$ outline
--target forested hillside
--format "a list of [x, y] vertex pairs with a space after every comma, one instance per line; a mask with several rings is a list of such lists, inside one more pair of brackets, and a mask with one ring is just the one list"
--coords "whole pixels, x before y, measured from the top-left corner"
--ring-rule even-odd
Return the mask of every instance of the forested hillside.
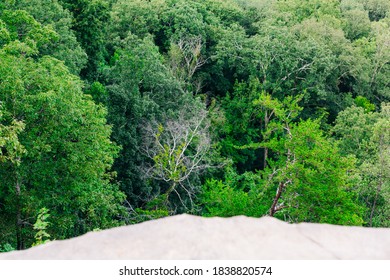
[[386, 0], [0, 0], [0, 251], [28, 248], [49, 240], [70, 238], [91, 231], [183, 213], [227, 217], [237, 215], [257, 217], [268, 215], [290, 222], [309, 222], [372, 227], [390, 227], [390, 1]]

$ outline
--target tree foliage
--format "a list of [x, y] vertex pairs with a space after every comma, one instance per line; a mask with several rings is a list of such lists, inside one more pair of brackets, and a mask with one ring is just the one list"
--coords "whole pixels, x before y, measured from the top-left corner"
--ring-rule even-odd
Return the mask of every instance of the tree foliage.
[[85, 66], [87, 61], [87, 56], [84, 49], [83, 50], [72, 29], [73, 17], [69, 11], [63, 8], [57, 0], [53, 1], [49, 0], [17, 0], [13, 8], [27, 11], [38, 22], [45, 26], [51, 26], [58, 35], [58, 40], [53, 41], [44, 48], [40, 50], [40, 55], [50, 55], [64, 62], [72, 74], [78, 75]]
[[359, 176], [357, 184], [359, 196], [363, 203], [367, 206], [366, 219], [369, 226], [388, 226], [389, 208], [388, 210], [389, 188], [389, 132], [389, 125], [388, 104], [383, 104], [381, 112], [368, 112], [360, 107], [352, 107], [347, 109], [339, 114], [334, 130], [335, 136], [340, 138], [340, 144], [341, 152], [346, 155], [354, 155], [357, 159], [359, 172]]
[[[97, 227], [103, 228], [116, 224], [115, 217], [121, 213], [120, 203], [123, 199], [122, 195], [110, 181], [111, 177], [108, 172], [118, 151], [118, 147], [110, 141], [111, 127], [106, 124], [106, 110], [101, 106], [95, 105], [90, 96], [82, 94], [82, 83], [77, 77], [72, 75], [62, 62], [47, 56], [34, 58], [39, 52], [39, 46], [46, 44], [54, 33], [46, 28], [42, 27], [23, 11], [13, 13], [12, 21], [16, 25], [21, 24], [25, 30], [24, 36], [9, 42], [0, 51], [0, 97], [2, 109], [1, 129], [2, 135], [2, 161], [0, 171], [0, 199], [2, 207], [1, 222], [9, 225], [9, 232], [17, 232], [13, 237], [3, 237], [5, 241], [16, 242], [18, 250], [31, 244], [32, 230], [32, 218], [36, 217], [38, 209], [46, 206], [56, 218], [51, 225], [50, 230], [52, 236], [59, 239], [77, 235]], [[10, 35], [17, 30], [10, 28]]]
[[[94, 0], [2, 0], [0, 7], [0, 250], [22, 249], [46, 238], [61, 239], [125, 223], [129, 224], [179, 213], [188, 213], [212, 216], [247, 215], [257, 217], [268, 215], [290, 222], [300, 221], [371, 226], [390, 226], [389, 163], [390, 41], [390, 2], [385, 0]], [[39, 209], [47, 209], [51, 216], [45, 221], [46, 214]]]

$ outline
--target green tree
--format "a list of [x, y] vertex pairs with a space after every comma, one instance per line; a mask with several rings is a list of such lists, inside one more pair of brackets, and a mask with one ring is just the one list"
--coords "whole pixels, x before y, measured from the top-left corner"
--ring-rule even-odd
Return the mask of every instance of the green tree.
[[0, 13], [0, 25], [2, 25], [3, 35], [2, 44], [0, 45], [6, 52], [16, 54], [22, 54], [30, 56], [37, 56], [40, 50], [45, 48], [54, 41], [58, 40], [58, 34], [53, 30], [52, 26], [44, 26], [38, 22], [27, 12], [23, 10], [2, 10]]
[[379, 113], [367, 111], [362, 107], [352, 106], [341, 112], [337, 117], [335, 125], [332, 129], [335, 137], [340, 140], [339, 148], [342, 155], [346, 156], [351, 154], [355, 155], [358, 161], [358, 165], [362, 164], [364, 160], [372, 157], [371, 140], [373, 133], [373, 129], [379, 118]]
[[227, 217], [242, 215], [254, 217], [260, 217], [268, 214], [269, 208], [272, 202], [272, 196], [274, 192], [270, 188], [266, 188], [259, 172], [246, 172], [240, 175], [235, 172], [231, 166], [226, 166], [225, 177], [221, 180], [217, 180], [212, 178], [207, 180], [203, 186], [201, 198], [203, 209], [202, 215], [210, 217], [214, 216]]
[[43, 208], [39, 210], [39, 213], [36, 221], [33, 226], [33, 229], [37, 231], [35, 235], [35, 241], [32, 246], [35, 246], [47, 243], [49, 241], [50, 235], [46, 231], [50, 223], [46, 220], [50, 217], [49, 211], [47, 208]]
[[201, 115], [197, 114], [202, 112], [204, 106], [200, 100], [193, 98], [192, 94], [185, 89], [185, 83], [179, 80], [172, 72], [150, 36], [141, 39], [131, 33], [126, 39], [122, 40], [112, 60], [113, 65], [105, 70], [109, 99], [108, 103], [109, 115], [109, 120], [113, 125], [113, 132], [112, 139], [123, 147], [119, 156], [114, 165], [114, 170], [117, 171], [122, 190], [128, 195], [129, 202], [136, 208], [141, 206], [157, 194], [160, 188], [159, 182], [146, 180], [139, 168], [151, 160], [142, 152], [143, 142], [143, 128], [157, 120], [161, 123], [178, 118], [181, 110], [185, 108], [194, 116]]
[[131, 1], [123, 0], [118, 0], [113, 6], [110, 15], [110, 24], [109, 29], [111, 38], [118, 38], [123, 39], [127, 37], [129, 32], [141, 38], [145, 37], [148, 34], [158, 34], [162, 28], [161, 19], [162, 14], [167, 10], [169, 1], [161, 0], [154, 0], [150, 1], [142, 0], [135, 0]]
[[355, 81], [354, 82], [352, 88], [354, 92], [358, 95], [365, 97], [379, 108], [382, 102], [388, 102], [390, 95], [388, 84], [389, 84], [389, 68], [390, 50], [389, 46], [390, 38], [389, 26], [390, 22], [382, 20], [382, 21], [371, 23], [371, 30], [369, 36], [356, 40], [353, 44], [354, 49], [353, 50], [355, 61], [352, 66], [351, 73]]
[[0, 124], [0, 162], [5, 162], [9, 161], [13, 163], [19, 163], [21, 157], [25, 152], [24, 147], [20, 144], [19, 140], [18, 135], [24, 130], [25, 126], [23, 122], [13, 119], [9, 125], [3, 125], [3, 110], [2, 103], [0, 103], [0, 119], [1, 123]]
[[40, 55], [50, 55], [58, 59], [63, 61], [70, 71], [71, 73], [79, 75], [81, 69], [85, 67], [87, 60], [87, 56], [85, 52], [81, 47], [72, 29], [71, 31], [73, 18], [70, 13], [61, 6], [57, 0], [17, 0], [12, 5], [8, 5], [7, 9], [12, 10], [25, 10], [37, 21], [44, 26], [50, 26], [58, 35], [58, 39], [48, 44], [43, 48], [40, 49]]
[[[343, 36], [341, 29], [335, 29], [326, 22], [309, 19], [292, 27], [265, 21], [256, 35], [248, 36], [243, 28], [238, 26], [232, 26], [230, 30], [224, 31], [224, 35], [216, 47], [216, 53], [214, 57], [223, 70], [240, 80], [248, 81], [255, 78], [259, 81], [263, 90], [269, 92], [272, 96], [281, 99], [286, 95], [296, 95], [305, 91], [305, 101], [307, 105], [302, 113], [306, 116], [321, 115], [323, 110], [331, 112], [333, 118], [345, 105], [343, 103], [346, 93], [339, 93], [340, 76], [345, 72], [348, 65], [344, 60], [351, 57], [348, 53], [348, 42]], [[345, 46], [344, 51], [333, 47], [341, 44]], [[326, 39], [323, 34], [327, 34]]]
[[273, 99], [268, 95], [263, 93], [255, 103], [266, 109], [271, 109], [273, 113], [269, 123], [264, 132], [264, 141], [258, 145], [269, 148], [274, 153], [269, 159], [269, 166], [264, 171], [264, 177], [267, 181], [267, 187], [276, 188], [276, 193], [269, 211], [270, 216], [284, 215], [290, 221], [304, 221], [339, 224], [354, 224], [358, 225], [362, 223], [361, 210], [354, 200], [353, 193], [348, 187], [348, 173], [353, 172], [354, 164], [349, 158], [340, 157], [338, 151], [337, 144], [326, 138], [321, 130], [319, 121], [306, 120], [297, 123], [293, 122], [302, 108], [297, 105], [303, 96], [292, 99], [288, 98], [281, 102]]
[[[119, 224], [120, 216], [125, 214], [121, 205], [124, 196], [111, 181], [112, 177], [109, 172], [114, 158], [118, 152], [118, 147], [110, 141], [111, 127], [106, 124], [106, 110], [93, 102], [91, 97], [83, 94], [81, 81], [70, 73], [63, 63], [56, 59], [46, 56], [34, 59], [40, 47], [50, 42], [52, 32], [45, 27], [40, 30], [40, 25], [32, 20], [25, 12], [12, 12], [4, 17], [11, 40], [0, 49], [0, 100], [2, 108], [1, 131], [9, 135], [2, 147], [2, 156], [7, 160], [0, 162], [0, 188], [2, 240], [13, 245], [19, 250], [31, 245], [33, 240], [32, 220], [36, 217], [40, 208], [47, 207], [55, 218], [48, 229], [52, 238], [61, 239], [82, 234], [97, 227], [104, 228]], [[12, 34], [21, 27], [27, 32], [15, 39]], [[2, 228], [8, 228], [5, 234]], [[25, 153], [20, 154], [22, 148]]]
[[340, 4], [343, 19], [345, 20], [344, 28], [342, 29], [346, 32], [346, 37], [351, 40], [355, 40], [364, 37], [368, 37], [371, 30], [371, 25], [369, 17], [369, 13], [365, 10], [363, 4], [357, 1], [349, 0], [343, 0]]
[[[178, 66], [190, 58], [196, 58], [190, 62], [203, 61], [201, 69], [191, 76], [191, 82], [195, 84], [191, 90], [198, 93], [196, 89], [202, 88], [203, 92], [212, 92], [218, 94], [225, 94], [226, 90], [231, 89], [235, 80], [225, 75], [215, 59], [215, 46], [221, 38], [222, 31], [235, 23], [241, 26], [249, 32], [253, 33], [256, 28], [252, 25], [256, 17], [239, 6], [234, 0], [224, 1], [209, 0], [205, 1], [195, 0], [188, 1], [180, 0], [176, 1], [148, 0], [131, 1], [121, 0], [113, 5], [110, 24], [109, 26], [111, 41], [126, 38], [129, 32], [141, 38], [151, 34], [155, 44], [159, 47], [160, 53], [167, 55], [167, 63]], [[179, 73], [187, 67], [174, 67]], [[188, 74], [192, 71], [183, 71]]]
[[390, 225], [389, 219], [390, 219], [390, 104], [383, 104], [380, 116], [380, 118], [373, 128], [373, 134], [371, 140], [375, 153], [374, 157], [368, 158], [366, 162], [362, 164], [363, 175], [370, 183], [371, 187], [373, 187], [375, 195], [370, 208], [369, 221], [369, 226], [382, 226], [389, 227]]
[[59, 0], [63, 5], [67, 9], [72, 13], [74, 19], [72, 28], [75, 32], [77, 38], [88, 57], [86, 67], [82, 69], [81, 76], [92, 82], [93, 82], [99, 79], [99, 70], [104, 63], [107, 55], [105, 47], [106, 43], [106, 37], [107, 23], [109, 19], [109, 2], [105, 0], [95, 0], [91, 1], [87, 0]]
[[364, 5], [365, 9], [369, 12], [369, 16], [371, 21], [378, 21], [384, 18], [388, 15], [390, 14], [390, 4], [388, 1], [384, 0], [361, 0], [357, 1], [360, 2]]
[[356, 157], [360, 176], [356, 179], [358, 188], [359, 198], [367, 208], [365, 215], [365, 221], [368, 226], [389, 226], [388, 220], [389, 214], [389, 190], [389, 158], [388, 154], [390, 141], [389, 138], [389, 131], [390, 125], [388, 121], [389, 117], [389, 104], [383, 104], [381, 112], [370, 112], [361, 107], [353, 106], [340, 113], [337, 119], [333, 130], [335, 137], [339, 139], [340, 145], [340, 150], [343, 155], [352, 155]]
[[[243, 146], [254, 142], [258, 142], [262, 140], [261, 129], [263, 129], [263, 124], [262, 119], [257, 110], [252, 104], [259, 96], [259, 88], [255, 82], [248, 85], [245, 83], [236, 83], [233, 93], [228, 93], [221, 101], [221, 109], [219, 114], [213, 116], [213, 120], [214, 124], [213, 129], [216, 133], [215, 137], [219, 147], [222, 156], [230, 158], [236, 167], [239, 173], [250, 171], [264, 167], [264, 160], [262, 164], [260, 158], [262, 155], [261, 151], [248, 149], [237, 149], [237, 146]], [[259, 123], [261, 127], [259, 129]]]
[[358, 204], [348, 177], [354, 170], [354, 164], [353, 160], [343, 157], [338, 153], [337, 144], [324, 137], [319, 127], [319, 122], [308, 120], [292, 126], [286, 139], [272, 140], [268, 143], [275, 146], [274, 150], [281, 152], [276, 162], [269, 165], [270, 169], [266, 171], [271, 185], [277, 186], [277, 191], [269, 213], [280, 217], [287, 216], [290, 221], [298, 222], [302, 221], [351, 225], [362, 225], [363, 221], [362, 216], [363, 209]]

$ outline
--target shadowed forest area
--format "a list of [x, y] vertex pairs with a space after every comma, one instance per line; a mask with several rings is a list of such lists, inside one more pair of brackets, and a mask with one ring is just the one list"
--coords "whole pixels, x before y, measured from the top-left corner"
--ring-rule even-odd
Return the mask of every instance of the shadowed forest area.
[[53, 240], [70, 238], [92, 231], [184, 213], [210, 217], [244, 215], [254, 217], [269, 215], [288, 222], [306, 222], [373, 227], [390, 227], [390, 1], [386, 0], [0, 0], [0, 252], [23, 249]]

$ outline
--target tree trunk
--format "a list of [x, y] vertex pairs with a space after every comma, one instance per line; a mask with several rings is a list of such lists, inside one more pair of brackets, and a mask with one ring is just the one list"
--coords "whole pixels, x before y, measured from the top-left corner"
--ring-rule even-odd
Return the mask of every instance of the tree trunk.
[[173, 192], [177, 184], [176, 182], [173, 182], [172, 186], [169, 188], [165, 194], [166, 194], [166, 197], [165, 202], [167, 206], [168, 204], [169, 196], [171, 192]]
[[23, 223], [21, 211], [21, 187], [19, 178], [16, 176], [17, 177], [15, 187], [16, 195], [17, 203], [16, 201], [17, 206], [16, 211], [16, 230], [17, 246], [17, 250], [21, 250], [25, 249], [24, 246], [22, 230], [23, 226]]
[[264, 154], [263, 167], [263, 171], [267, 166], [268, 151], [268, 148], [264, 148]]
[[385, 162], [384, 164], [383, 151], [383, 133], [380, 137], [379, 150], [379, 162], [380, 166], [379, 177], [379, 181], [377, 187], [375, 196], [371, 211], [369, 223], [370, 227], [372, 227], [372, 223], [378, 198], [381, 191], [383, 184], [384, 168]]
[[277, 211], [277, 205], [282, 193], [285, 186], [285, 183], [281, 182], [279, 185], [276, 196], [274, 199], [274, 200], [269, 212], [269, 213], [272, 218]]
[[[267, 166], [268, 150], [267, 146], [266, 148], [265, 146], [264, 151], [263, 167], [263, 171]], [[265, 132], [268, 126], [269, 120], [270, 122], [270, 116], [269, 118], [268, 113], [269, 112], [265, 111], [264, 124], [264, 130]]]

